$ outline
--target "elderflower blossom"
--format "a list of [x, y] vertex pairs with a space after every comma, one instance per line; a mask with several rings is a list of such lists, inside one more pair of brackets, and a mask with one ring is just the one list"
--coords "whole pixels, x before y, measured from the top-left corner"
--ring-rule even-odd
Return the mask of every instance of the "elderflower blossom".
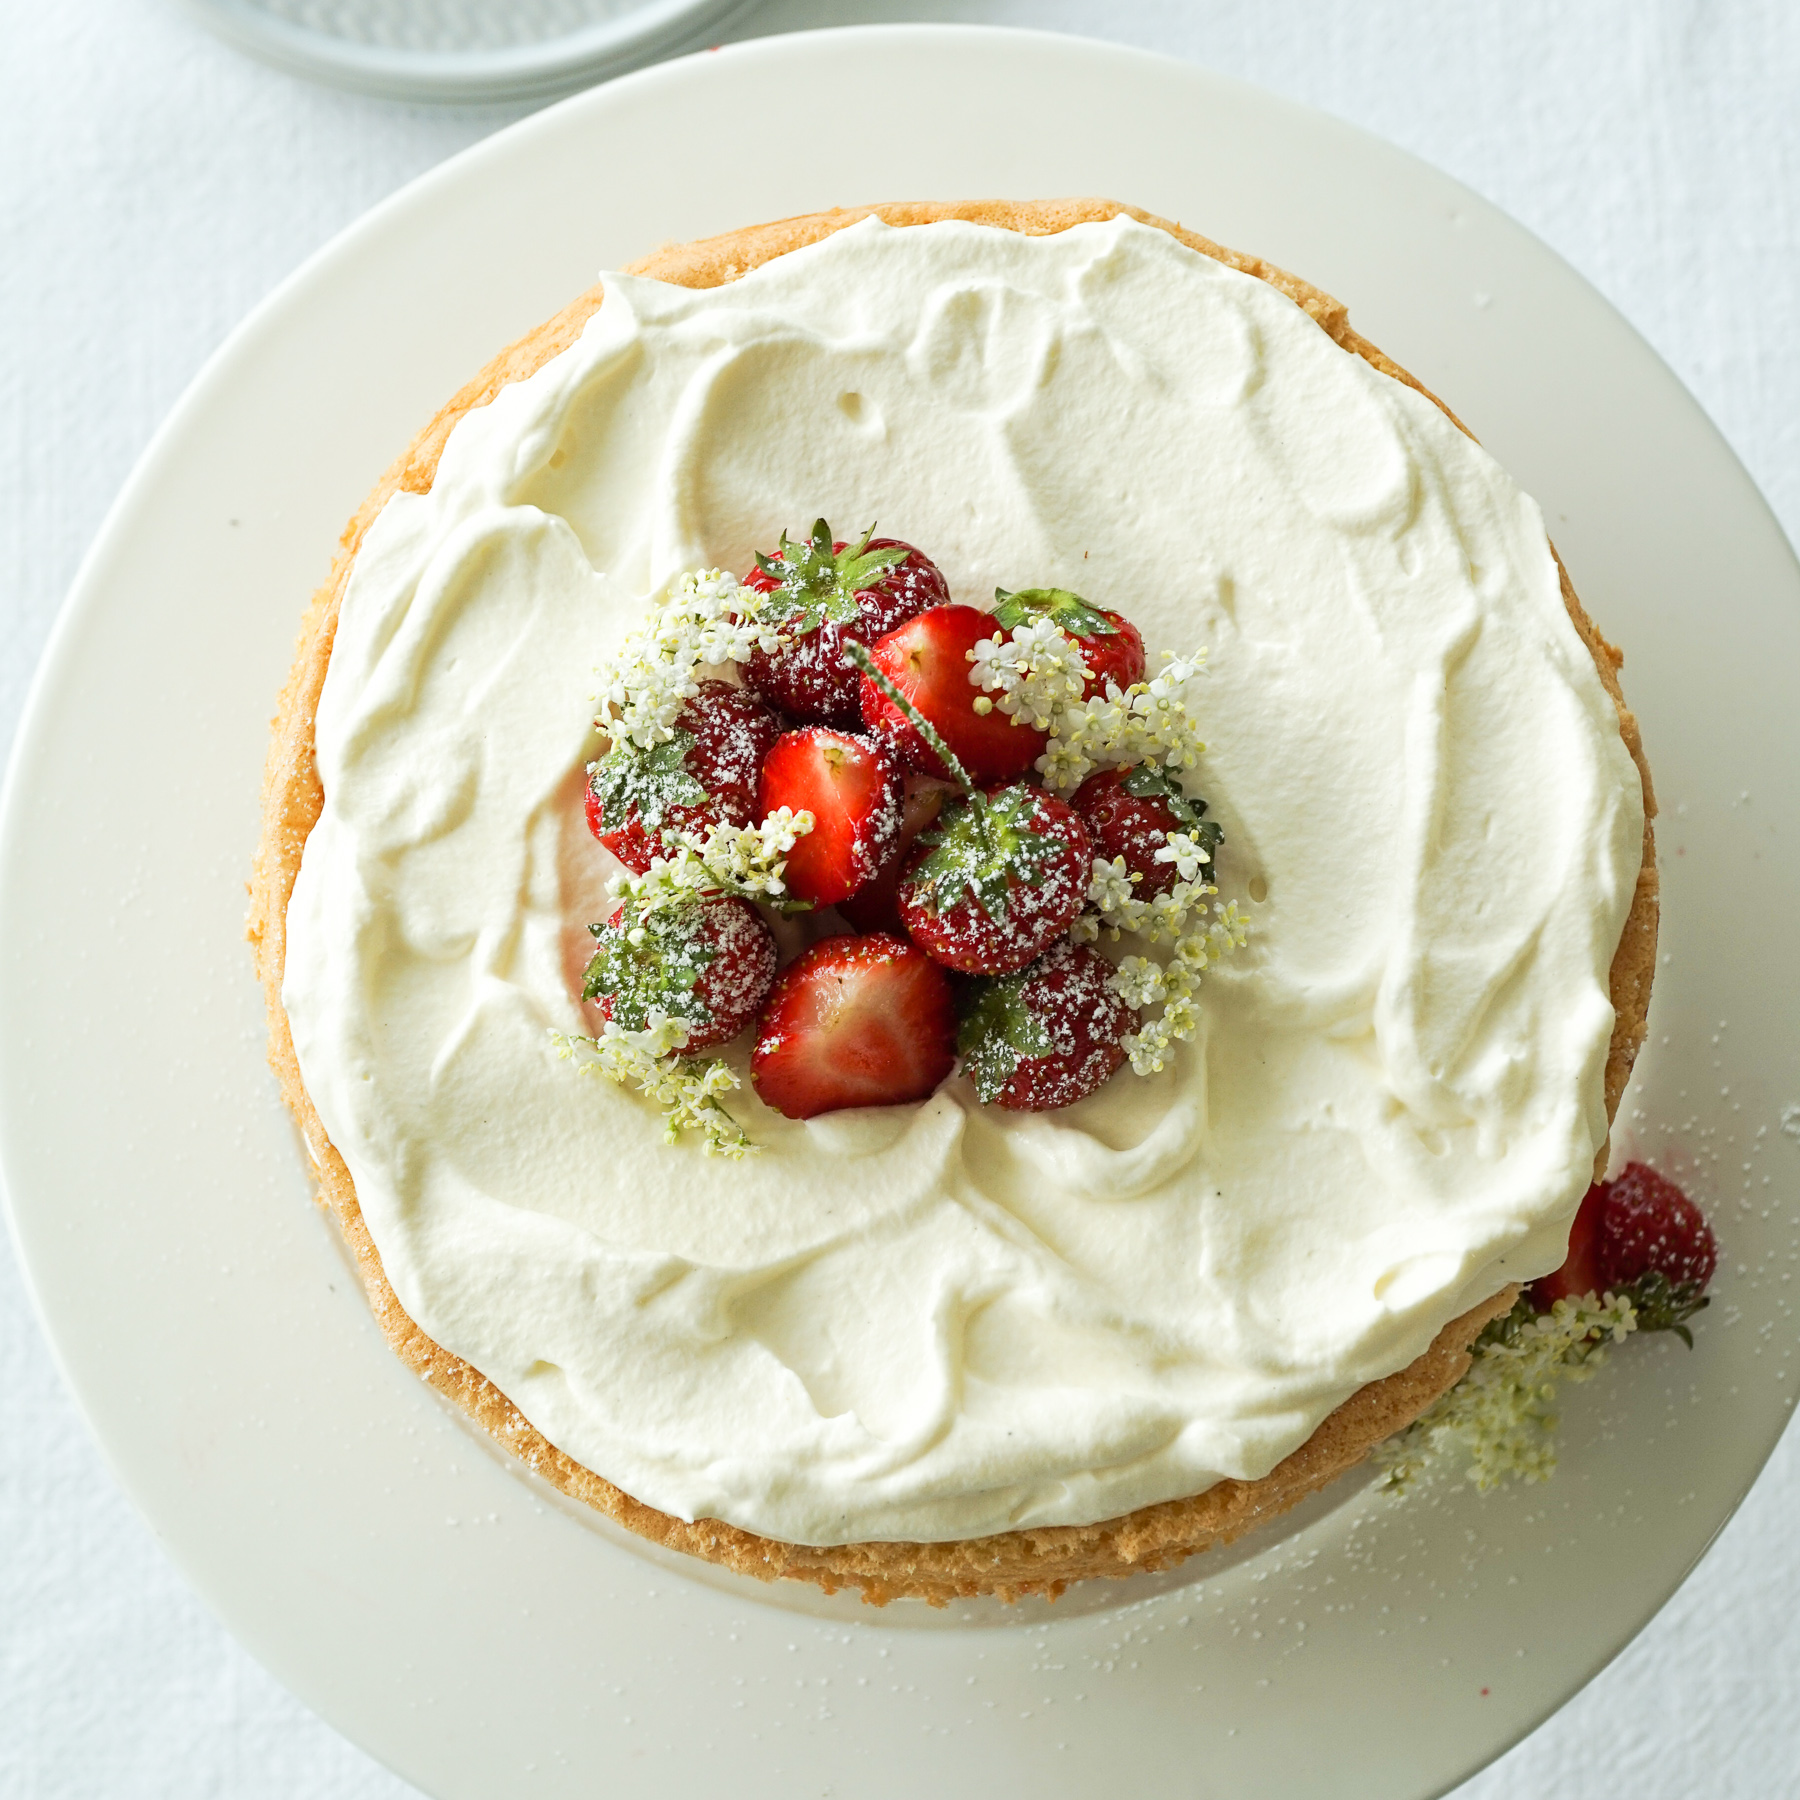
[[1554, 1399], [1560, 1383], [1589, 1380], [1604, 1362], [1608, 1345], [1622, 1342], [1638, 1327], [1636, 1312], [1628, 1297], [1612, 1294], [1557, 1299], [1550, 1312], [1540, 1315], [1522, 1298], [1509, 1314], [1487, 1326], [1475, 1342], [1470, 1370], [1417, 1420], [1375, 1452], [1390, 1491], [1403, 1492], [1422, 1474], [1462, 1456], [1465, 1478], [1484, 1491], [1510, 1477], [1529, 1482], [1545, 1480], [1556, 1468]]
[[1119, 962], [1111, 983], [1114, 989], [1134, 1010], [1162, 1003], [1166, 991], [1163, 966], [1152, 959], [1129, 955]]
[[1175, 1043], [1195, 1036], [1201, 1020], [1193, 1002], [1203, 973], [1214, 961], [1247, 943], [1248, 926], [1235, 901], [1214, 905], [1208, 903], [1216, 889], [1209, 885], [1178, 882], [1174, 889], [1147, 905], [1132, 900], [1103, 912], [1094, 924], [1109, 923], [1115, 935], [1125, 928], [1154, 943], [1166, 938], [1172, 942], [1168, 963], [1133, 955], [1122, 958], [1109, 984], [1135, 1011], [1161, 1005], [1164, 1010], [1121, 1040], [1135, 1072], [1143, 1076], [1161, 1072]]
[[1015, 626], [1010, 638], [994, 637], [976, 644], [968, 653], [970, 683], [989, 693], [1000, 692], [999, 709], [1016, 721], [1039, 730], [1050, 730], [1060, 710], [1079, 702], [1092, 673], [1085, 664], [1079, 644], [1048, 617], [1040, 617]]
[[628, 638], [600, 672], [601, 687], [596, 699], [603, 729], [648, 749], [672, 737], [681, 703], [698, 691], [698, 669], [748, 661], [753, 650], [775, 651], [784, 640], [772, 625], [760, 619], [768, 596], [740, 584], [734, 575], [717, 570], [683, 573], [671, 591], [656, 604], [648, 621]]
[[1136, 876], [1128, 870], [1123, 855], [1109, 860], [1095, 857], [1086, 898], [1098, 913], [1105, 914], [1129, 905], [1133, 897], [1133, 886]]
[[1177, 832], [1168, 832], [1162, 847], [1155, 852], [1154, 861], [1174, 864], [1181, 881], [1192, 883], [1201, 880], [1201, 865], [1212, 860], [1210, 851], [1188, 834]]
[[1187, 711], [1186, 687], [1204, 666], [1204, 651], [1188, 659], [1165, 654], [1164, 666], [1155, 677], [1123, 689], [1109, 681], [1104, 694], [1062, 701], [1046, 724], [1051, 738], [1036, 766], [1050, 788], [1062, 791], [1075, 787], [1096, 768], [1126, 766], [1150, 760], [1174, 772], [1194, 769], [1206, 747]]
[[738, 1159], [758, 1149], [722, 1105], [719, 1096], [740, 1086], [738, 1075], [720, 1059], [691, 1060], [679, 1054], [689, 1035], [687, 1022], [653, 1011], [644, 1030], [634, 1032], [608, 1020], [597, 1037], [550, 1033], [558, 1057], [573, 1062], [579, 1074], [597, 1074], [621, 1086], [636, 1087], [664, 1109], [665, 1142], [675, 1144], [684, 1130], [699, 1130], [704, 1152]]
[[670, 856], [657, 855], [642, 875], [624, 874], [614, 878], [611, 893], [641, 915], [677, 906], [703, 894], [724, 893], [778, 902], [786, 895], [785, 860], [797, 841], [813, 828], [813, 814], [783, 807], [754, 826], [714, 825], [706, 834], [684, 833], [673, 839]]

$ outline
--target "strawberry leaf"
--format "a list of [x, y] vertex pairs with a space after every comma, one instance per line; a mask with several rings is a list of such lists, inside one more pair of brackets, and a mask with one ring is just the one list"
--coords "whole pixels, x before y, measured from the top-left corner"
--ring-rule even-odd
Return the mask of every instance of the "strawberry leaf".
[[1144, 761], [1131, 767], [1122, 775], [1121, 788], [1133, 796], [1153, 798], [1163, 803], [1176, 818], [1184, 832], [1210, 852], [1215, 852], [1224, 839], [1222, 828], [1215, 822], [1203, 818], [1208, 804], [1203, 800], [1188, 796], [1177, 780], [1158, 764]]
[[1045, 1026], [1024, 1000], [1024, 988], [1030, 969], [1006, 977], [971, 981], [958, 996], [959, 1026], [957, 1048], [982, 1103], [991, 1103], [1006, 1085], [1022, 1059], [1049, 1054], [1054, 1047]]
[[776, 557], [756, 556], [760, 571], [778, 585], [770, 597], [770, 618], [779, 625], [803, 636], [827, 622], [842, 624], [857, 618], [856, 593], [872, 586], [905, 560], [908, 551], [895, 545], [868, 552], [873, 525], [857, 541], [838, 552], [829, 524], [822, 518], [816, 521], [810, 539], [795, 543], [783, 531]]
[[996, 587], [994, 618], [1007, 631], [1040, 618], [1049, 618], [1070, 636], [1077, 639], [1116, 635], [1119, 627], [1080, 596], [1070, 591], [1056, 588], [1037, 588], [1010, 592]]
[[602, 816], [610, 829], [623, 825], [630, 807], [635, 805], [645, 825], [654, 832], [669, 807], [697, 805], [708, 798], [706, 789], [687, 769], [686, 758], [696, 741], [692, 733], [678, 727], [670, 738], [646, 750], [625, 736], [617, 737], [604, 757], [588, 767], [590, 786], [600, 804]]
[[708, 1013], [693, 991], [703, 971], [719, 954], [717, 946], [700, 927], [700, 900], [690, 904], [640, 913], [627, 906], [613, 922], [588, 926], [599, 944], [584, 973], [583, 1000], [611, 996], [613, 1021], [630, 1030], [645, 1030], [653, 1011], [700, 1026], [709, 1022]]
[[1015, 785], [990, 798], [977, 792], [950, 800], [933, 830], [921, 834], [918, 842], [934, 846], [907, 883], [924, 886], [926, 907], [941, 915], [970, 899], [996, 922], [1004, 917], [1013, 886], [1035, 886], [1043, 869], [1063, 849], [1059, 840], [1035, 828], [1037, 790]]
[[1685, 1321], [1710, 1304], [1710, 1298], [1700, 1293], [1700, 1283], [1696, 1281], [1673, 1283], [1659, 1270], [1650, 1270], [1621, 1290], [1633, 1303], [1639, 1329], [1645, 1331], [1671, 1330], [1682, 1339], [1689, 1349], [1693, 1349], [1693, 1339]]

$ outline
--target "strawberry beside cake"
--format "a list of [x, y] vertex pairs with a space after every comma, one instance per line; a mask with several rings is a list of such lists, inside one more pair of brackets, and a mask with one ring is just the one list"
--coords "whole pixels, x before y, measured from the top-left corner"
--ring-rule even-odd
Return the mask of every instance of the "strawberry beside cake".
[[[253, 919], [278, 1069], [389, 1337], [413, 1364], [549, 1477], [648, 1535], [749, 1572], [859, 1585], [872, 1597], [1030, 1591], [1173, 1561], [1275, 1513], [1417, 1418], [1466, 1368], [1469, 1339], [1564, 1254], [1642, 1030], [1656, 935], [1646, 781], [1608, 651], [1563, 579], [1536, 507], [1451, 418], [1304, 284], [1123, 207], [1087, 202], [825, 214], [672, 251], [584, 297], [459, 395], [371, 497], [309, 619], [272, 748]], [[617, 1076], [581, 1082], [558, 1047]]]

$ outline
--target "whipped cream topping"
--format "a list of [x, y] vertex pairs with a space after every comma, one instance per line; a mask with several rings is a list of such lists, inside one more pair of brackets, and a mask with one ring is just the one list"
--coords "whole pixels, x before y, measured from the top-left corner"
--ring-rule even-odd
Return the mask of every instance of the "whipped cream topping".
[[[956, 222], [895, 230], [870, 219], [711, 291], [613, 275], [576, 345], [457, 424], [429, 494], [395, 496], [368, 533], [349, 582], [316, 728], [325, 801], [289, 909], [285, 997], [302, 1072], [403, 1306], [433, 1338], [490, 1377], [551, 1442], [650, 1505], [803, 1543], [947, 1538], [1098, 1519], [1270, 1470], [1354, 1390], [1409, 1363], [1447, 1321], [1503, 1286], [1554, 1267], [1607, 1126], [1608, 972], [1639, 866], [1643, 799], [1610, 702], [1564, 610], [1539, 508], [1427, 400], [1342, 350], [1280, 293], [1125, 218], [1036, 239]], [[664, 1144], [656, 1107], [558, 1061], [549, 1032], [593, 1029], [576, 996], [612, 866], [581, 820], [596, 667], [682, 569], [734, 567], [822, 513], [845, 535], [874, 521], [936, 559], [958, 599], [984, 603], [996, 587], [1065, 586], [1132, 618], [1153, 650], [1211, 647], [1196, 701], [1211, 749], [1194, 781], [1227, 831], [1218, 879], [1255, 921], [1250, 949], [1208, 975], [1202, 1032], [1160, 1077], [1122, 1075], [1066, 1111], [1020, 1116], [980, 1107], [960, 1076], [924, 1104], [785, 1121], [743, 1090], [730, 1103], [764, 1153], [737, 1164]]]

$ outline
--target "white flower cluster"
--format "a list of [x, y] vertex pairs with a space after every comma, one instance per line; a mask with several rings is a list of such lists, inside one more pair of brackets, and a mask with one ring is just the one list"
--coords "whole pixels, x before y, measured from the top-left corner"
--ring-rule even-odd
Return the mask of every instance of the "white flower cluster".
[[1092, 673], [1084, 664], [1080, 645], [1049, 617], [1041, 617], [977, 644], [969, 653], [971, 683], [987, 693], [999, 693], [999, 708], [1017, 721], [1047, 732], [1050, 740], [1035, 766], [1053, 791], [1070, 792], [1095, 769], [1154, 761], [1177, 772], [1194, 768], [1205, 749], [1187, 712], [1186, 687], [1204, 666], [1204, 651], [1184, 659], [1165, 652], [1160, 672], [1123, 690], [1109, 680], [1104, 693], [1081, 698]]
[[1205, 665], [1203, 651], [1188, 659], [1165, 653], [1164, 666], [1156, 676], [1123, 690], [1109, 681], [1105, 694], [1059, 705], [1049, 723], [1050, 741], [1036, 765], [1050, 789], [1066, 792], [1076, 787], [1096, 768], [1128, 766], [1150, 760], [1177, 772], [1194, 768], [1206, 747], [1187, 712], [1186, 687]]
[[628, 638], [600, 673], [601, 688], [596, 698], [603, 729], [648, 749], [670, 738], [681, 703], [697, 691], [700, 669], [747, 661], [753, 650], [775, 651], [785, 639], [769, 624], [760, 621], [769, 596], [741, 585], [735, 576], [717, 569], [684, 575], [655, 606], [648, 621]]
[[[1067, 794], [1097, 768], [1154, 763], [1174, 774], [1193, 769], [1205, 748], [1187, 711], [1187, 686], [1204, 666], [1204, 651], [1186, 659], [1165, 653], [1159, 674], [1124, 689], [1109, 681], [1104, 694], [1082, 699], [1090, 674], [1077, 641], [1048, 617], [1040, 617], [973, 646], [969, 679], [1016, 721], [1047, 732], [1050, 740], [1036, 765], [1049, 789]], [[1170, 892], [1139, 902], [1123, 858], [1094, 860], [1088, 895], [1088, 907], [1070, 929], [1075, 942], [1092, 942], [1107, 928], [1115, 939], [1124, 931], [1173, 948], [1167, 964], [1136, 955], [1123, 959], [1112, 985], [1133, 1008], [1162, 1007], [1161, 1013], [1123, 1041], [1137, 1074], [1159, 1073], [1174, 1042], [1191, 1037], [1199, 1026], [1193, 999], [1205, 968], [1247, 941], [1248, 924], [1235, 902], [1212, 904], [1217, 888], [1207, 881], [1210, 850], [1187, 833], [1170, 833], [1156, 860], [1174, 864], [1179, 879]]]
[[1422, 1474], [1461, 1456], [1467, 1479], [1485, 1491], [1511, 1476], [1531, 1483], [1545, 1479], [1555, 1470], [1555, 1415], [1551, 1408], [1559, 1383], [1587, 1381], [1603, 1363], [1608, 1345], [1623, 1342], [1638, 1326], [1632, 1301], [1612, 1293], [1557, 1300], [1548, 1314], [1536, 1315], [1525, 1300], [1478, 1338], [1469, 1372], [1413, 1424], [1375, 1452], [1390, 1491], [1403, 1491]]
[[559, 1057], [573, 1062], [580, 1074], [597, 1074], [619, 1085], [638, 1088], [664, 1109], [665, 1141], [676, 1144], [684, 1130], [699, 1130], [705, 1153], [740, 1158], [758, 1149], [721, 1104], [719, 1096], [740, 1086], [738, 1076], [721, 1059], [686, 1059], [679, 1054], [690, 1029], [685, 1022], [653, 1011], [646, 1029], [634, 1032], [608, 1020], [598, 1037], [550, 1033]]
[[1205, 968], [1247, 942], [1248, 926], [1235, 901], [1210, 903], [1217, 889], [1205, 883], [1178, 882], [1172, 890], [1145, 904], [1130, 897], [1122, 858], [1110, 863], [1096, 858], [1089, 896], [1099, 915], [1083, 914], [1072, 933], [1080, 941], [1097, 936], [1101, 926], [1132, 931], [1154, 943], [1167, 942], [1173, 947], [1167, 963], [1135, 954], [1122, 958], [1109, 984], [1135, 1010], [1159, 1006], [1164, 1010], [1121, 1041], [1136, 1073], [1144, 1076], [1162, 1071], [1173, 1043], [1193, 1037], [1200, 1024], [1194, 1001]]
[[672, 841], [672, 855], [655, 857], [643, 875], [625, 873], [613, 879], [612, 894], [641, 915], [679, 905], [703, 894], [724, 893], [778, 903], [786, 896], [785, 861], [798, 839], [811, 831], [814, 821], [810, 811], [782, 807], [754, 826], [715, 825], [704, 835], [683, 832]]
[[[1080, 646], [1049, 617], [1040, 617], [1014, 627], [1010, 639], [1000, 636], [978, 642], [967, 654], [972, 666], [968, 680], [986, 693], [999, 693], [998, 709], [1019, 722], [1043, 731], [1051, 730], [1062, 711], [1078, 706], [1091, 672], [1084, 663]], [[992, 702], [976, 701], [977, 712], [991, 710]]]

